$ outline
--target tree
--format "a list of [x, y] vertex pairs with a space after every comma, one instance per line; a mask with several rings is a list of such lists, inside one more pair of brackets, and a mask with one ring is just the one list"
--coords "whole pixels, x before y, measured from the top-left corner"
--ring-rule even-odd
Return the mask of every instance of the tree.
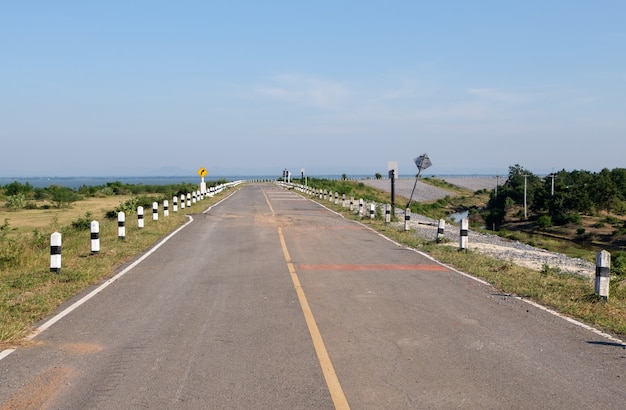
[[591, 188], [592, 197], [594, 202], [598, 208], [606, 210], [609, 215], [618, 197], [619, 192], [617, 184], [613, 180], [611, 177], [611, 172], [605, 168], [594, 179]]
[[17, 181], [11, 183], [4, 186], [4, 191], [7, 196], [11, 196], [16, 195], [20, 193], [26, 195], [33, 191], [33, 186], [27, 182], [24, 185]]
[[55, 185], [51, 185], [48, 189], [50, 193], [53, 204], [58, 208], [65, 206], [69, 207], [72, 203], [77, 201], [81, 199], [80, 195], [71, 189], [67, 187], [63, 187]]

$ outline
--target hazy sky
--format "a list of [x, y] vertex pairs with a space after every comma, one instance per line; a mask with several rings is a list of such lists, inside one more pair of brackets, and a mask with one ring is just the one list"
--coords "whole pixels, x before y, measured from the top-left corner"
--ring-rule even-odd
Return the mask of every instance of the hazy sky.
[[583, 0], [467, 1], [235, 1], [0, 1], [0, 176], [61, 175], [138, 175], [174, 172], [172, 166], [194, 172], [203, 165], [213, 175], [281, 174], [284, 168], [313, 175], [387, 173], [387, 161], [398, 161], [400, 174], [416, 174], [413, 158], [427, 152], [433, 163], [428, 173], [506, 173], [510, 165], [519, 164], [533, 172], [626, 167], [626, 1]]

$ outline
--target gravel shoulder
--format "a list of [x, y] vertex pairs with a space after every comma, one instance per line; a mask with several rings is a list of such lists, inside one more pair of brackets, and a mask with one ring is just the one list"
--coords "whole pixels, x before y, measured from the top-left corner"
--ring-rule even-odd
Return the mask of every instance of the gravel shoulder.
[[[546, 266], [565, 273], [581, 275], [592, 278], [595, 274], [595, 265], [591, 262], [576, 258], [571, 258], [563, 254], [551, 252], [525, 244], [494, 235], [485, 234], [469, 230], [468, 238], [468, 248], [473, 251], [533, 269], [540, 270]], [[443, 177], [447, 182], [472, 191], [495, 188], [496, 179], [491, 177]], [[436, 240], [438, 221], [419, 215], [411, 215], [410, 227], [422, 238]], [[431, 201], [455, 194], [448, 191], [418, 181], [413, 196], [413, 201]], [[395, 181], [396, 195], [408, 199], [415, 183], [415, 179], [401, 179]], [[460, 230], [458, 226], [450, 222], [446, 222], [445, 239], [453, 246], [460, 246]], [[386, 179], [379, 180], [362, 180], [366, 184], [390, 192], [390, 180]], [[404, 210], [396, 209], [396, 215], [403, 221]]]

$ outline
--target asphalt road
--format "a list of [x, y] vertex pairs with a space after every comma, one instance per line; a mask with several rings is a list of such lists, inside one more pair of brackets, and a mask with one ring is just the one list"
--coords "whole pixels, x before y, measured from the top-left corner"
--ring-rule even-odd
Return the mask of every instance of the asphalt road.
[[423, 255], [403, 247], [300, 196], [270, 184], [249, 184], [204, 214], [193, 215], [193, 221], [134, 268], [0, 362], [0, 409], [46, 408], [51, 409], [327, 409], [504, 408], [549, 409], [595, 408], [620, 409], [626, 405], [626, 351], [621, 345], [518, 300], [495, 292], [491, 287], [443, 267]]

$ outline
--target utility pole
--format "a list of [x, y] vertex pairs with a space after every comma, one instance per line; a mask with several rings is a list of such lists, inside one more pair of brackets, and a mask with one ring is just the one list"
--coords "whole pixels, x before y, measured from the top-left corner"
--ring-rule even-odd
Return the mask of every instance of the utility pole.
[[497, 197], [498, 193], [499, 179], [499, 175], [494, 176], [496, 177], [496, 182], [495, 193], [495, 197]]
[[550, 176], [552, 180], [551, 185], [551, 196], [554, 196], [555, 186], [555, 178], [557, 177], [553, 172]]
[[524, 219], [527, 220], [527, 179], [528, 175], [524, 174], [526, 175], [522, 175], [524, 178]]

